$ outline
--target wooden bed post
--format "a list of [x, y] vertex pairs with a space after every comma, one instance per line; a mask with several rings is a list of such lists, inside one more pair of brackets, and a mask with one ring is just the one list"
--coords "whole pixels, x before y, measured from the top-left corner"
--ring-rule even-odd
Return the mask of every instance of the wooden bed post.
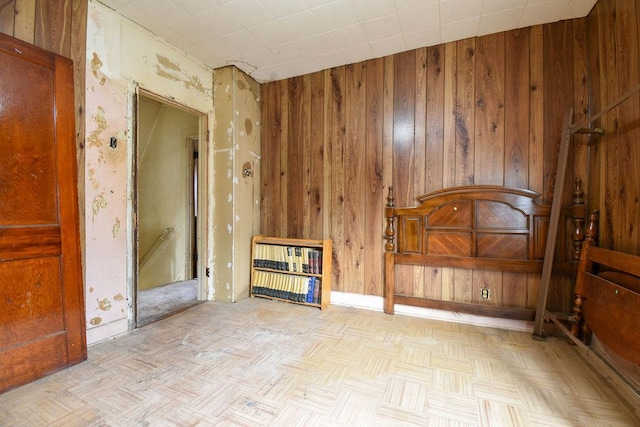
[[[575, 181], [573, 194], [574, 198], [572, 204], [572, 220], [574, 228], [572, 234], [573, 251], [572, 252], [572, 261], [577, 262], [580, 258], [580, 254], [583, 242], [585, 238], [584, 227], [586, 216], [586, 208], [583, 197], [584, 193], [581, 180], [578, 177]], [[574, 276], [575, 274], [575, 270], [573, 270]]]
[[386, 221], [387, 221], [384, 238], [386, 240], [385, 247], [384, 272], [385, 293], [384, 300], [384, 312], [388, 314], [394, 314], [394, 257], [395, 244], [394, 241], [395, 234], [394, 221], [394, 209], [395, 207], [393, 193], [393, 187], [389, 187], [389, 192], [385, 212]]
[[591, 246], [596, 244], [598, 229], [597, 225], [599, 213], [596, 209], [589, 217], [579, 262], [577, 275], [576, 279], [575, 298], [573, 309], [573, 314], [567, 319], [571, 324], [571, 334], [577, 338], [581, 336], [586, 345], [590, 339], [588, 327], [584, 324], [582, 316], [582, 306], [584, 299], [582, 295], [582, 290], [580, 286], [583, 282], [583, 277], [586, 272], [591, 270], [591, 263], [587, 257], [587, 249]]

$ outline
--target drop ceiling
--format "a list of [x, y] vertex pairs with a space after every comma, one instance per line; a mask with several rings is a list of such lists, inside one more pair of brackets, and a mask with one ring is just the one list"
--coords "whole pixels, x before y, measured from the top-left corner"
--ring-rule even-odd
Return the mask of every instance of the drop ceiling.
[[426, 46], [540, 24], [587, 16], [597, 0], [98, 0], [102, 3], [213, 68], [234, 65], [260, 82], [277, 80]]

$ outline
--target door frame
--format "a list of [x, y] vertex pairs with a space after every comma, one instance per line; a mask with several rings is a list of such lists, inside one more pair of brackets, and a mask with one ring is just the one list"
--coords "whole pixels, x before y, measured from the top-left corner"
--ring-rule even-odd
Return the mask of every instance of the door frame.
[[[128, 322], [130, 331], [137, 328], [138, 257], [138, 173], [139, 143], [138, 139], [139, 131], [139, 101], [140, 97], [148, 98], [169, 106], [182, 110], [199, 117], [198, 144], [199, 161], [198, 166], [198, 184], [197, 205], [198, 221], [195, 225], [196, 243], [198, 256], [197, 263], [198, 281], [197, 300], [205, 300], [207, 296], [207, 270], [203, 255], [207, 253], [209, 243], [208, 239], [206, 214], [209, 201], [206, 188], [209, 167], [206, 161], [208, 133], [208, 118], [207, 114], [144, 88], [137, 86], [132, 101], [132, 147], [130, 163], [131, 167], [131, 208], [129, 217], [130, 227], [130, 251], [128, 260], [131, 284], [128, 290], [131, 303]], [[192, 167], [193, 161], [191, 159], [188, 169]]]

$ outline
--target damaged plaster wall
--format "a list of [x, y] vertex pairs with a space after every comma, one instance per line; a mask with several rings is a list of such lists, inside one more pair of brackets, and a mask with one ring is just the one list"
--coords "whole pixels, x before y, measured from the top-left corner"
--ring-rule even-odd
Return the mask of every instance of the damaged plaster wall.
[[[88, 7], [87, 40], [85, 179], [86, 225], [85, 295], [86, 299], [87, 340], [90, 344], [128, 331], [132, 311], [131, 298], [132, 293], [133, 231], [132, 207], [134, 154], [132, 142], [135, 93], [137, 86], [206, 114], [209, 124], [213, 124], [213, 87], [212, 70], [127, 19], [96, 2], [90, 1]], [[209, 163], [206, 184], [210, 187], [213, 183], [209, 153], [201, 153], [203, 160]], [[201, 256], [205, 263], [212, 261], [212, 249], [210, 244]], [[208, 207], [205, 221], [213, 216], [212, 207]], [[211, 298], [212, 283], [205, 283], [209, 292], [205, 297]], [[111, 138], [116, 138], [115, 146], [110, 146]]]
[[214, 99], [215, 121], [213, 137], [216, 189], [215, 187], [214, 250], [214, 300], [229, 302], [248, 297], [249, 291], [251, 252], [251, 237], [259, 232], [260, 122], [260, 89], [258, 83], [234, 66], [214, 70]]

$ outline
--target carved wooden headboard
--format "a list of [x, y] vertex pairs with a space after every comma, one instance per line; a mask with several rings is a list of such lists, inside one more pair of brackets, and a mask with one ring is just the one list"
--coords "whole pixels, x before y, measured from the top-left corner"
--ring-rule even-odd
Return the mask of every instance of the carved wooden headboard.
[[524, 273], [534, 273], [542, 270], [551, 206], [535, 203], [540, 195], [533, 191], [499, 186], [476, 185], [450, 188], [430, 193], [417, 198], [418, 206], [395, 208], [391, 187], [385, 213], [387, 223], [385, 234], [385, 312], [393, 315], [395, 303], [499, 317], [532, 320], [536, 311], [420, 298], [395, 293], [395, 264], [465, 268]]

